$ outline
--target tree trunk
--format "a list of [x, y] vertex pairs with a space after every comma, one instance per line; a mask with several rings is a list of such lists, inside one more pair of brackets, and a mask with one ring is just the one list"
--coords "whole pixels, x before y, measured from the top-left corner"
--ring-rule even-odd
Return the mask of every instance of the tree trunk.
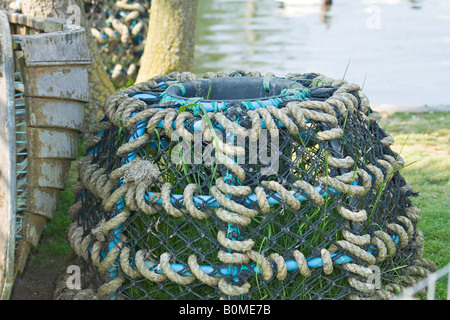
[[22, 3], [22, 13], [28, 15], [40, 18], [57, 17], [68, 19], [72, 19], [75, 13], [67, 9], [72, 5], [78, 6], [81, 15], [79, 18], [80, 24], [85, 28], [87, 41], [91, 58], [92, 65], [89, 69], [89, 77], [90, 99], [84, 118], [84, 129], [86, 129], [92, 124], [96, 122], [102, 113], [102, 107], [108, 97], [112, 95], [115, 91], [114, 86], [101, 59], [98, 46], [90, 31], [90, 27], [85, 16], [84, 9], [84, 4], [83, 0], [24, 0]]
[[143, 55], [141, 59], [141, 66], [137, 78], [136, 83], [145, 81], [155, 76], [169, 73], [175, 71], [182, 72], [191, 70], [193, 62], [195, 39], [195, 29], [198, 0], [153, 0], [151, 6], [149, 26], [146, 43]]

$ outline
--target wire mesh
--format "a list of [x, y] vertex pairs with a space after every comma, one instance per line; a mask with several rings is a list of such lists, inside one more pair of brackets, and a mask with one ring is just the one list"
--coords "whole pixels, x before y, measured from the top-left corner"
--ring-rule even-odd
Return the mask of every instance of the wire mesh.
[[[432, 263], [422, 258], [421, 234], [415, 227], [417, 219], [410, 197], [416, 195], [399, 172], [404, 160], [389, 148], [389, 136], [376, 123], [377, 114], [370, 109], [359, 87], [331, 81], [316, 73], [282, 78], [255, 76], [267, 92], [252, 105], [245, 96], [241, 101], [208, 101], [211, 89], [220, 88], [221, 78], [208, 76], [198, 81], [208, 83], [210, 89], [201, 97], [189, 91], [193, 76], [172, 74], [152, 79], [146, 84], [120, 92], [115, 96], [130, 102], [130, 110], [112, 99], [108, 102], [117, 113], [106, 110], [102, 130], [95, 135], [95, 143], [88, 143], [87, 154], [80, 167], [80, 183], [72, 231], [80, 230], [73, 244], [86, 239], [86, 251], [102, 248], [100, 259], [85, 254], [94, 271], [104, 261], [110, 261], [109, 268], [101, 267], [100, 283], [120, 283], [109, 296], [131, 299], [307, 299], [387, 298], [402, 285], [421, 277], [407, 268], [433, 269]], [[220, 146], [242, 147], [243, 152], [230, 158], [238, 167], [218, 161], [204, 161], [207, 155], [220, 158]], [[256, 143], [251, 145], [251, 133], [257, 121], [249, 116], [259, 108], [272, 111], [260, 123], [265, 126]], [[114, 205], [108, 205], [108, 196], [101, 197], [96, 180], [110, 183], [106, 193], [120, 195]], [[252, 75], [237, 71], [226, 77], [245, 87]], [[288, 79], [300, 89], [271, 92], [276, 88], [270, 84]], [[137, 159], [152, 167], [158, 174], [151, 174], [145, 169], [132, 173], [131, 164]], [[374, 286], [371, 266], [376, 265], [382, 270], [381, 287]], [[125, 262], [107, 258], [115, 247], [116, 253], [128, 249]], [[201, 270], [212, 279], [202, 281], [190, 259], [194, 256]], [[167, 98], [168, 88], [177, 89], [184, 98]], [[106, 230], [104, 225], [122, 215], [127, 218]], [[250, 131], [245, 139], [239, 140], [236, 131], [243, 129]], [[343, 135], [325, 138], [340, 128]], [[350, 164], [338, 164], [337, 159], [351, 159]], [[170, 260], [171, 273], [165, 268], [164, 259]], [[232, 256], [243, 260], [233, 263], [226, 259]], [[301, 256], [306, 257], [307, 273], [303, 268]], [[234, 214], [233, 218], [225, 218], [224, 211]], [[145, 267], [138, 263], [142, 253]], [[319, 199], [305, 185], [315, 189]], [[187, 207], [191, 198], [195, 209]], [[97, 237], [99, 230], [103, 230], [101, 239]], [[137, 187], [142, 180], [144, 190]], [[200, 140], [192, 138], [199, 132]], [[270, 210], [266, 210], [265, 201], [269, 203]], [[193, 185], [192, 194], [186, 193]], [[282, 110], [287, 119], [276, 110]], [[257, 195], [262, 189], [264, 197]]]
[[93, 0], [89, 1], [84, 1], [84, 9], [92, 34], [97, 42], [100, 51], [103, 57], [106, 57], [105, 64], [112, 79], [118, 87], [124, 86], [133, 81], [140, 66], [139, 60], [143, 52], [147, 34], [150, 6], [152, 1], [104, 1]]

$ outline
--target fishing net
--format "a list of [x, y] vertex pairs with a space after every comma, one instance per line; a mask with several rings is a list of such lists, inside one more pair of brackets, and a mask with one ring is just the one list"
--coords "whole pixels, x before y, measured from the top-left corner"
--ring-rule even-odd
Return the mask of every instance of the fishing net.
[[105, 57], [105, 65], [113, 81], [117, 87], [121, 87], [133, 82], [139, 69], [140, 65], [139, 61], [144, 49], [148, 29], [149, 13], [151, 2], [150, 0], [140, 1], [130, 1], [122, 0], [118, 1], [106, 0], [102, 1], [96, 0], [84, 0], [84, 7], [91, 32], [99, 47], [102, 57]]
[[77, 200], [69, 211], [74, 220], [69, 229], [69, 238], [75, 253], [83, 258], [98, 287], [96, 299], [388, 299], [404, 288], [435, 270], [435, 265], [423, 257], [423, 236], [416, 226], [419, 220], [418, 208], [411, 203], [410, 197], [416, 195], [399, 173], [405, 161], [389, 147], [394, 139], [377, 125], [380, 115], [370, 108], [368, 99], [357, 85], [331, 79], [319, 74], [288, 74], [283, 78], [272, 75], [238, 71], [231, 73], [207, 73], [201, 79], [190, 73], [175, 73], [156, 77], [118, 92], [109, 98], [104, 107], [104, 119], [92, 127], [92, 134], [86, 142], [86, 156], [79, 161], [79, 181], [73, 188]]

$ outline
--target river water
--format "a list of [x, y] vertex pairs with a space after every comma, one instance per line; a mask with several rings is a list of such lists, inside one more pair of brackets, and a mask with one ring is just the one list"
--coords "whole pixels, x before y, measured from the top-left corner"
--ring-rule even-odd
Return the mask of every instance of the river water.
[[319, 0], [199, 0], [194, 73], [200, 75], [207, 71], [215, 72], [240, 70], [259, 71], [263, 73], [272, 72], [279, 77], [291, 72], [317, 72], [333, 78], [360, 84], [373, 105], [423, 106], [450, 105], [450, 0], [334, 0], [331, 6], [324, 8]]

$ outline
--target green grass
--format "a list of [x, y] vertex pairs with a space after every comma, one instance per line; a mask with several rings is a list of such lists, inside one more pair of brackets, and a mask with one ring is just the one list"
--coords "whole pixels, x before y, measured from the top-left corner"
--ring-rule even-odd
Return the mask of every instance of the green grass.
[[[282, 210], [273, 221], [262, 215], [254, 217], [249, 227], [257, 236], [252, 237], [255, 243], [254, 250], [260, 252], [264, 250], [277, 253], [284, 256], [296, 249], [303, 253], [307, 257], [314, 257], [313, 248], [322, 248], [327, 241], [324, 235], [330, 235], [335, 240], [342, 240], [340, 233], [335, 235], [340, 215], [334, 207], [331, 211], [326, 205], [322, 207], [314, 206], [302, 211], [301, 215], [289, 210]], [[314, 274], [310, 279], [302, 276], [288, 277], [283, 281], [273, 279], [269, 283], [262, 281], [262, 275], [254, 275], [248, 280], [252, 287], [259, 289], [252, 294], [252, 299], [259, 300], [272, 299], [275, 295], [277, 299], [283, 300], [292, 298], [304, 300], [317, 299], [317, 292], [323, 293], [329, 300], [342, 294], [342, 289], [349, 285], [347, 278], [340, 275], [341, 271], [336, 269], [324, 280], [322, 270], [310, 269]], [[303, 236], [306, 243], [299, 245], [297, 236]], [[271, 209], [275, 211], [282, 209], [277, 205], [272, 205]], [[326, 203], [331, 202], [332, 198], [327, 196]], [[316, 228], [322, 232], [315, 232], [313, 228]], [[336, 217], [335, 221], [329, 217]]]
[[[72, 218], [68, 214], [69, 208], [74, 204], [75, 196], [71, 190], [72, 186], [78, 181], [78, 172], [76, 166], [76, 162], [71, 162], [66, 189], [60, 192], [55, 214], [53, 219], [47, 223], [44, 229], [38, 246], [30, 252], [28, 264], [53, 267], [59, 267], [64, 265], [67, 255], [72, 250], [66, 233], [67, 229], [72, 222]], [[78, 160], [85, 154], [85, 149], [83, 146], [83, 141], [80, 141], [78, 150]]]
[[[410, 113], [401, 113], [385, 116], [380, 122], [381, 127], [395, 138], [395, 143], [390, 147], [395, 151], [401, 154], [407, 165], [401, 172], [406, 181], [413, 187], [414, 191], [419, 193], [418, 197], [412, 199], [413, 203], [420, 209], [421, 220], [417, 227], [423, 232], [425, 240], [424, 247], [424, 256], [434, 261], [439, 269], [450, 263], [450, 223], [449, 219], [450, 209], [450, 113], [440, 112], [416, 114]], [[445, 299], [447, 277], [438, 282], [436, 299]]]

